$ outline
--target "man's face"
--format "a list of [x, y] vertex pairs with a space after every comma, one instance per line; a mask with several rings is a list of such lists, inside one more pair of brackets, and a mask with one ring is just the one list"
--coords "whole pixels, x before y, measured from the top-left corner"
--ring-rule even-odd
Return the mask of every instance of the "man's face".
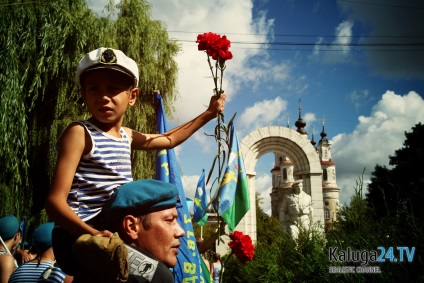
[[294, 187], [294, 190], [296, 194], [298, 194], [302, 191], [303, 187], [303, 184], [302, 183], [298, 183], [297, 186]]
[[177, 258], [176, 258], [180, 244], [180, 237], [184, 236], [185, 232], [177, 222], [178, 214], [176, 208], [171, 208], [165, 210], [154, 212], [150, 214], [150, 219], [151, 225], [146, 230], [140, 223], [139, 237], [136, 245], [140, 248], [150, 253], [169, 267], [174, 267], [177, 262]]

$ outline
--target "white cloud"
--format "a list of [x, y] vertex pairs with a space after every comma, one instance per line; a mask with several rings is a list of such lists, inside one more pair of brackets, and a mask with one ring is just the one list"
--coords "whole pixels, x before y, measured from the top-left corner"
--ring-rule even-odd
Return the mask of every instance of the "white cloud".
[[[213, 137], [208, 136], [202, 131], [198, 131], [194, 133], [192, 137], [194, 138], [198, 146], [201, 148], [202, 152], [207, 153], [211, 153], [215, 151], [216, 149], [211, 147], [211, 139], [213, 139]], [[207, 133], [210, 134], [212, 133]]]
[[[251, 0], [221, 1], [173, 0], [154, 0], [152, 4], [152, 18], [161, 20], [165, 23], [171, 38], [194, 42], [190, 43], [182, 42], [182, 50], [175, 59], [179, 67], [178, 88], [181, 98], [174, 103], [176, 111], [174, 115], [180, 123], [191, 119], [200, 113], [208, 103], [214, 87], [205, 52], [198, 52], [196, 41], [197, 33], [214, 32], [223, 35], [224, 30], [230, 41], [235, 42], [239, 41], [248, 42], [267, 42], [267, 37], [273, 25], [273, 20], [266, 19], [266, 13], [259, 13], [259, 18], [253, 19], [252, 14], [253, 4]], [[231, 95], [227, 98], [228, 102], [235, 97], [239, 86], [246, 83], [255, 84], [255, 81], [248, 80], [257, 75], [257, 79], [264, 78], [271, 78], [275, 80], [281, 80], [281, 76], [287, 75], [287, 66], [283, 65], [278, 66], [270, 65], [267, 69], [267, 58], [264, 49], [248, 48], [257, 46], [243, 44], [242, 48], [237, 48], [237, 44], [233, 43], [230, 49], [234, 55], [233, 59], [227, 62], [227, 67], [224, 73], [223, 87], [226, 93]], [[258, 56], [262, 59], [262, 63], [253, 69], [246, 67], [250, 59]], [[186, 31], [179, 33], [174, 31]], [[266, 71], [257, 72], [262, 69]]]
[[246, 108], [239, 118], [239, 125], [244, 129], [256, 129], [273, 123], [280, 116], [283, 111], [287, 109], [287, 101], [281, 99], [278, 95], [274, 100], [265, 100], [258, 102], [254, 103], [254, 105]]
[[[412, 91], [405, 95], [398, 95], [391, 91], [387, 91], [372, 109], [370, 116], [360, 116], [358, 119], [358, 124], [352, 133], [343, 133], [336, 136], [331, 140], [332, 146], [333, 159], [337, 165], [337, 181], [338, 185], [341, 190], [341, 203], [349, 202], [351, 196], [354, 191], [354, 188], [365, 167], [364, 182], [368, 182], [371, 173], [374, 169], [376, 164], [384, 165], [388, 166], [389, 155], [393, 155], [396, 150], [402, 147], [405, 139], [404, 131], [410, 132], [412, 127], [419, 122], [424, 122], [424, 100], [417, 93]], [[366, 192], [366, 184], [363, 191]]]
[[349, 46], [352, 41], [353, 30], [353, 22], [348, 20], [347, 20], [340, 23], [335, 29], [335, 39], [330, 43], [335, 46], [329, 46], [321, 45], [325, 43], [323, 37], [318, 37], [313, 50], [312, 56], [311, 58], [322, 60], [325, 63], [331, 63], [333, 64], [346, 62], [349, 58], [350, 54], [351, 46]]
[[342, 53], [345, 54], [349, 53], [350, 49], [350, 46], [347, 46], [351, 43], [352, 39], [352, 33], [353, 23], [350, 21], [345, 21], [341, 23], [336, 27], [336, 35], [337, 37], [333, 43], [337, 45], [341, 45], [339, 48], [343, 49]]
[[321, 50], [321, 45], [323, 42], [323, 37], [318, 37], [317, 41], [315, 43], [313, 51], [313, 55], [319, 55]]
[[316, 117], [317, 116], [313, 113], [306, 113], [303, 117], [303, 121], [304, 119], [307, 124], [308, 126], [308, 124], [312, 124], [313, 122], [317, 120]]
[[[199, 180], [200, 176], [201, 175], [192, 175], [190, 176], [184, 175], [180, 178], [182, 178], [182, 183], [183, 185], [186, 198], [194, 199], [195, 193], [197, 188], [197, 184]], [[193, 212], [191, 208], [191, 213]]]

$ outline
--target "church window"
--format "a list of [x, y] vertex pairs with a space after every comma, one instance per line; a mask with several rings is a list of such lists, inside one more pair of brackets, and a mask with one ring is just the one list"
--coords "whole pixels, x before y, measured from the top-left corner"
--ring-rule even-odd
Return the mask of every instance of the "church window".
[[329, 220], [331, 217], [331, 215], [330, 210], [325, 210], [325, 219]]
[[283, 168], [283, 180], [287, 180], [288, 179], [287, 176], [287, 169], [285, 168]]
[[327, 169], [323, 169], [323, 180], [326, 181], [328, 180]]

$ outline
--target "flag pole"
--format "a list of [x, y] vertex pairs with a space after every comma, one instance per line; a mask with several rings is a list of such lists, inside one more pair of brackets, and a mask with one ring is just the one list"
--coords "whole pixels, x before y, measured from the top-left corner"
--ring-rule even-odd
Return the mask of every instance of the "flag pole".
[[200, 238], [203, 239], [203, 226], [199, 226], [201, 227], [201, 231], [200, 229], [201, 233]]

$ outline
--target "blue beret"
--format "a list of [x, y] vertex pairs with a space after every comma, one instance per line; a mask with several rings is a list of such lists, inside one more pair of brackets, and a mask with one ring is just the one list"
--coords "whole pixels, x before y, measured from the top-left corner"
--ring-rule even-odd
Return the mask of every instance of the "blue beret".
[[131, 214], [136, 216], [145, 214], [156, 211], [163, 210], [170, 208], [175, 207], [179, 196], [177, 187], [173, 184], [166, 182], [150, 179], [138, 180], [127, 183], [118, 188], [117, 190], [108, 201], [103, 210], [106, 225], [111, 224], [116, 220], [123, 216]]
[[34, 231], [32, 237], [32, 244], [36, 247], [40, 249], [46, 249], [51, 247], [52, 245], [52, 231], [54, 227], [54, 223], [52, 222], [48, 222], [41, 225], [37, 228]]
[[12, 215], [8, 215], [1, 218], [0, 219], [0, 234], [1, 238], [5, 241], [11, 239], [19, 230], [19, 222], [17, 218], [16, 217]]

